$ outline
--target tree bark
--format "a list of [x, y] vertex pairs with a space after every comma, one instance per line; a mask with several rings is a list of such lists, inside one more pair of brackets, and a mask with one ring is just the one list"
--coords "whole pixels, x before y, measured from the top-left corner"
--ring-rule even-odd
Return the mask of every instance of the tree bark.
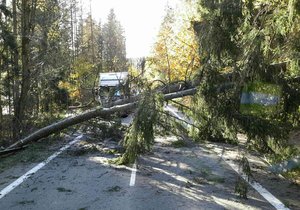
[[2, 139], [3, 133], [3, 127], [2, 129], [3, 123], [3, 116], [2, 101], [1, 97], [2, 98], [1, 93], [0, 92], [0, 139]]
[[[13, 70], [13, 106], [15, 118], [14, 116], [13, 121], [13, 138], [16, 139], [18, 138], [19, 128], [18, 130], [19, 125], [18, 127], [19, 122], [17, 118], [16, 113], [18, 109], [19, 93], [20, 89], [19, 74], [19, 54], [17, 44], [14, 50], [13, 48], [12, 56]], [[12, 2], [13, 14], [12, 12], [13, 18], [13, 33], [14, 37], [17, 37], [18, 35], [18, 29], [17, 10], [17, 0], [13, 0]]]
[[27, 0], [22, 0], [21, 3], [22, 12], [21, 19], [21, 49], [22, 72], [20, 88], [20, 95], [16, 102], [15, 113], [16, 125], [15, 123], [16, 128], [15, 130], [17, 135], [20, 135], [22, 131], [22, 125], [25, 118], [26, 111], [28, 108], [27, 104], [28, 100], [28, 94], [30, 90], [31, 82], [30, 59], [30, 42], [31, 42], [30, 38], [33, 32], [35, 23], [34, 24], [34, 20], [36, 5], [36, 0], [29, 1]]
[[[12, 145], [5, 150], [10, 150], [19, 147], [21, 147], [31, 142], [33, 142], [46, 137], [50, 135], [61, 131], [68, 127], [72, 126], [97, 117], [104, 117], [112, 114], [116, 112], [132, 110], [138, 105], [138, 101], [137, 98], [134, 102], [118, 105], [108, 108], [99, 108], [93, 109], [78, 115], [71, 117], [65, 119], [45, 127], [41, 129], [36, 131], [28, 136], [18, 141]], [[172, 93], [164, 95], [164, 100], [169, 100], [195, 94], [197, 90], [195, 88], [186, 90]]]

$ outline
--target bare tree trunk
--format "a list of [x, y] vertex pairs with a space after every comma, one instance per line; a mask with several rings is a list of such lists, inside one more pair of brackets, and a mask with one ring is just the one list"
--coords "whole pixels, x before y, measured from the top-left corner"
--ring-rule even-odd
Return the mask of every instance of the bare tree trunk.
[[92, 62], [94, 66], [95, 62], [95, 49], [94, 44], [95, 46], [94, 39], [94, 29], [93, 24], [92, 13], [92, 9], [91, 0], [90, 1], [90, 25], [91, 35], [91, 39], [92, 55]]
[[72, 62], [76, 61], [75, 60], [74, 44], [74, 21], [73, 14], [74, 4], [74, 0], [71, 0], [70, 5], [70, 16], [71, 32], [71, 48], [72, 58]]
[[22, 131], [22, 127], [26, 112], [28, 99], [28, 95], [30, 88], [31, 83], [30, 60], [30, 38], [33, 32], [34, 28], [34, 20], [36, 4], [36, 0], [29, 1], [27, 0], [22, 0], [21, 3], [22, 12], [21, 19], [21, 46], [22, 52], [21, 56], [22, 64], [22, 70], [20, 95], [17, 101], [15, 112], [16, 126], [16, 135], [20, 135]]
[[[3, 129], [2, 130], [3, 122], [3, 115], [2, 111], [3, 113], [2, 106], [2, 94], [0, 90], [0, 140], [2, 139], [2, 135], [3, 135], [2, 131]], [[2, 0], [1, 4], [2, 6], [6, 6], [6, 1], [4, 0]], [[3, 62], [2, 57], [0, 54], [0, 66], [4, 65], [2, 64]], [[0, 19], [2, 19], [2, 13], [0, 13]], [[1, 84], [0, 84], [0, 88], [2, 89]], [[1, 75], [0, 77], [0, 81], [1, 83]]]
[[[16, 46], [12, 53], [13, 73], [13, 102], [14, 112], [14, 116], [12, 124], [13, 130], [13, 138], [16, 139], [18, 138], [19, 131], [18, 126], [19, 128], [19, 123], [17, 118], [16, 113], [18, 109], [19, 93], [20, 89], [19, 74], [19, 56], [18, 47]], [[13, 33], [14, 37], [17, 37], [18, 33], [18, 29], [17, 24], [18, 24], [17, 15], [17, 4], [18, 0], [14, 0], [12, 1], [13, 15]]]
[[78, 48], [76, 46], [76, 42], [78, 35], [78, 25], [77, 8], [78, 10], [77, 5], [77, 1], [75, 0], [74, 3], [74, 33], [73, 31], [74, 35], [74, 50], [73, 48], [74, 52], [74, 59], [76, 59], [78, 54]]
[[3, 127], [2, 129], [3, 125], [3, 115], [2, 100], [2, 96], [0, 93], [0, 141], [2, 138], [3, 135], [4, 137], [3, 132]]
[[[103, 117], [108, 116], [116, 112], [132, 110], [136, 107], [138, 100], [134, 101], [134, 102], [121, 105], [117, 105], [109, 108], [97, 108], [83, 113], [73, 117], [67, 118], [63, 120], [50, 125], [43, 128], [18, 141], [6, 149], [7, 150], [15, 148], [24, 146], [30, 142], [36, 141], [40, 139], [48, 136], [54, 133], [59, 132], [66, 128], [83, 122], [97, 117]], [[192, 95], [196, 93], [196, 88], [191, 88], [193, 89], [183, 90], [185, 91], [176, 92], [164, 95], [164, 99], [167, 100], [171, 100], [171, 99], [183, 97], [188, 95]]]
[[15, 117], [17, 120], [17, 135], [19, 135], [22, 129], [21, 126], [22, 126], [25, 115], [25, 111], [27, 103], [27, 97], [30, 87], [30, 71], [29, 66], [30, 62], [29, 58], [30, 50], [30, 40], [29, 38], [30, 34], [29, 21], [30, 9], [27, 0], [22, 0], [22, 8], [21, 29], [21, 45], [22, 51], [21, 55], [22, 65], [21, 88], [20, 96], [18, 99], [16, 108], [15, 113]]

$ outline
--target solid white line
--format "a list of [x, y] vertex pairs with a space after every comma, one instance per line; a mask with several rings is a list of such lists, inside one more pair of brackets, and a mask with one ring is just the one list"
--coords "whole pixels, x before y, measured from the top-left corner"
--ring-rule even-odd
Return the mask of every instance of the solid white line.
[[137, 173], [136, 164], [136, 160], [135, 163], [133, 165], [131, 172], [131, 176], [129, 186], [133, 187], [135, 185], [136, 177], [136, 171]]
[[285, 206], [281, 201], [274, 196], [266, 189], [257, 182], [248, 180], [248, 178], [245, 174], [240, 171], [238, 166], [231, 161], [229, 161], [222, 157], [222, 152], [218, 151], [218, 149], [213, 150], [216, 152], [217, 152], [218, 156], [220, 156], [224, 162], [225, 162], [237, 173], [251, 186], [263, 197], [273, 206], [278, 210], [291, 210]]
[[[281, 201], [274, 196], [266, 189], [257, 182], [253, 181], [248, 181], [248, 177], [240, 171], [237, 165], [232, 162], [227, 160], [222, 157], [222, 151], [218, 150], [219, 149], [214, 149], [214, 150], [222, 159], [225, 162], [235, 171], [250, 185], [263, 197], [272, 205], [278, 210], [291, 210], [285, 206]], [[169, 111], [178, 116], [179, 119], [183, 119], [176, 113], [175, 112], [176, 108], [172, 108], [172, 109], [167, 106], [166, 106]]]
[[34, 174], [59, 155], [64, 151], [74, 144], [78, 142], [82, 137], [84, 135], [79, 135], [81, 136], [76, 137], [73, 141], [68, 143], [68, 144], [61, 148], [59, 150], [49, 157], [44, 161], [40, 163], [23, 175], [6, 187], [2, 190], [0, 192], [0, 199], [1, 199], [26, 180], [31, 176]]

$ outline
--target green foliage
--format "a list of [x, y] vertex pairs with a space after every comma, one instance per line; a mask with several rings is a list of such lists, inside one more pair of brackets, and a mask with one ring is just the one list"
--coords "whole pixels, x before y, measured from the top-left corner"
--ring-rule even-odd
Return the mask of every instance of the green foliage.
[[[195, 18], [193, 13], [188, 9], [187, 5], [183, 3], [182, 10], [169, 8], [166, 9], [166, 14], [162, 22], [157, 36], [157, 40], [154, 46], [153, 53], [149, 61], [151, 70], [151, 74], [154, 74], [156, 78], [161, 80], [165, 82], [182, 81], [189, 81], [199, 66], [198, 43], [195, 35], [192, 29], [191, 25], [191, 21]], [[181, 21], [184, 19], [186, 21]]]
[[250, 166], [248, 159], [244, 156], [240, 159], [239, 163], [239, 167], [243, 170], [241, 171], [247, 176], [248, 182], [250, 179], [251, 176], [252, 178], [252, 174]]
[[255, 82], [248, 84], [244, 86], [243, 91], [246, 92], [260, 92], [260, 93], [273, 95], [280, 96], [281, 94], [282, 88], [278, 85], [265, 83], [259, 82]]
[[[279, 151], [274, 151], [271, 146], [271, 141], [277, 144], [284, 144], [291, 129], [299, 123], [299, 99], [300, 93], [299, 82], [296, 83], [299, 72], [299, 39], [300, 29], [299, 24], [300, 18], [295, 1], [271, 1], [265, 2], [258, 0], [241, 1], [229, 0], [214, 1], [204, 0], [199, 0], [198, 5], [200, 20], [194, 23], [194, 28], [197, 34], [200, 48], [199, 53], [201, 60], [201, 66], [198, 73], [201, 83], [198, 93], [193, 101], [191, 114], [200, 129], [193, 129], [193, 135], [199, 135], [198, 139], [213, 140], [217, 139], [223, 141], [229, 138], [235, 141], [237, 132], [246, 133], [248, 140], [256, 143], [261, 151], [273, 153]], [[242, 91], [254, 91], [252, 90], [280, 96], [280, 104], [273, 113], [273, 108], [264, 108], [254, 105], [240, 107], [240, 99]]]
[[271, 147], [274, 152], [273, 154], [268, 155], [269, 160], [273, 163], [279, 163], [283, 161], [281, 160], [289, 160], [295, 157], [300, 154], [300, 150], [292, 145], [289, 145], [287, 141], [285, 142], [281, 142], [281, 144], [278, 144], [274, 139], [273, 141], [272, 139], [268, 141], [269, 146]]
[[154, 144], [154, 128], [157, 122], [158, 118], [158, 111], [162, 106], [162, 102], [161, 98], [155, 94], [150, 90], [144, 92], [139, 102], [137, 110], [135, 114], [135, 117], [131, 126], [128, 130], [123, 143], [126, 150], [122, 157], [117, 161], [120, 165], [121, 164], [133, 163], [136, 159], [139, 154], [150, 150], [152, 145]]
[[282, 174], [283, 176], [289, 178], [287, 179], [293, 180], [294, 183], [299, 185], [300, 183], [300, 167], [296, 167], [298, 168], [294, 168], [293, 170], [286, 172]]
[[[226, 142], [235, 143], [237, 140], [237, 132], [236, 125], [234, 120], [228, 121], [226, 120], [230, 118], [231, 113], [230, 110], [232, 109], [231, 104], [228, 103], [227, 99], [228, 95], [223, 93], [217, 94], [216, 92], [217, 98], [212, 98], [214, 95], [210, 92], [217, 91], [212, 88], [205, 86], [207, 85], [202, 85], [199, 90], [195, 97], [193, 98], [192, 105], [193, 108], [190, 114], [193, 118], [196, 126], [192, 128], [191, 133], [194, 138], [200, 141], [207, 141]], [[200, 90], [203, 90], [203, 93], [207, 95], [202, 95]], [[219, 109], [213, 109], [218, 105]], [[206, 96], [209, 98], [205, 100]]]
[[[240, 107], [240, 112], [245, 115], [254, 115], [258, 117], [260, 117], [264, 119], [270, 119], [275, 117], [278, 113], [282, 112], [283, 106], [282, 108], [282, 104], [278, 103], [280, 104], [269, 105], [255, 104], [241, 104]], [[247, 93], [252, 92], [269, 95], [275, 96], [280, 98], [282, 94], [282, 90], [281, 86], [275, 84], [271, 84], [257, 81], [258, 82], [253, 82], [245, 85], [243, 88], [242, 93]]]
[[235, 187], [235, 193], [237, 193], [241, 199], [242, 198], [247, 199], [248, 188], [248, 184], [241, 178], [239, 177], [236, 182]]
[[271, 105], [267, 106], [258, 104], [241, 104], [240, 108], [240, 112], [245, 115], [254, 115], [263, 118], [267, 118], [272, 116], [278, 109], [278, 107], [273, 105], [272, 107]]
[[121, 25], [119, 21], [117, 19], [115, 13], [113, 9], [112, 8], [108, 16], [107, 23], [104, 24], [103, 29], [103, 55], [104, 71], [109, 72], [118, 72], [125, 71], [127, 70], [126, 49], [125, 43], [124, 30]]
[[183, 140], [179, 140], [172, 142], [171, 145], [176, 148], [186, 147], [187, 145], [185, 141]]
[[112, 116], [111, 115], [109, 123], [108, 121], [103, 121], [103, 119], [99, 118], [92, 119], [86, 122], [85, 123], [85, 130], [89, 135], [98, 140], [102, 140], [108, 138], [112, 138], [118, 140], [122, 137], [122, 132], [124, 128], [122, 128], [121, 124], [121, 120], [117, 118], [119, 117], [113, 116]]
[[[240, 177], [238, 177], [235, 186], [235, 193], [239, 194], [239, 197], [247, 199], [248, 187], [248, 183]], [[242, 173], [247, 177], [247, 181], [249, 182], [249, 181], [252, 176], [252, 174], [250, 166], [248, 159], [244, 156], [239, 160], [239, 167]]]

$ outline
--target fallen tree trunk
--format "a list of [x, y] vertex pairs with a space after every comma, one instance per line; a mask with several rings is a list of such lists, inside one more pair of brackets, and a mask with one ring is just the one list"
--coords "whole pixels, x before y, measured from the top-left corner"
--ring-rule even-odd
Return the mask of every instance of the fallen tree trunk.
[[[71, 117], [65, 119], [47, 126], [43, 128], [38, 130], [26, 137], [18, 141], [7, 148], [3, 152], [19, 147], [21, 147], [31, 142], [33, 142], [46, 137], [50, 135], [61, 131], [69, 127], [97, 117], [104, 117], [113, 113], [118, 112], [130, 110], [134, 109], [138, 103], [138, 96], [134, 102], [123, 104], [121, 104], [121, 101], [117, 103], [120, 104], [109, 108], [96, 108], [92, 110], [87, 111], [81, 114]], [[196, 92], [196, 88], [191, 88], [183, 91], [166, 94], [164, 96], [164, 100], [169, 100], [195, 94]]]
[[115, 106], [110, 108], [98, 108], [84, 112], [84, 113], [71, 117], [65, 119], [50, 125], [38, 130], [26, 137], [18, 141], [5, 150], [10, 149], [28, 144], [29, 142], [36, 141], [40, 139], [48, 136], [52, 134], [60, 131], [66, 128], [80, 123], [96, 117], [108, 115], [118, 111], [129, 110], [134, 108], [137, 102], [133, 102], [133, 103]]

